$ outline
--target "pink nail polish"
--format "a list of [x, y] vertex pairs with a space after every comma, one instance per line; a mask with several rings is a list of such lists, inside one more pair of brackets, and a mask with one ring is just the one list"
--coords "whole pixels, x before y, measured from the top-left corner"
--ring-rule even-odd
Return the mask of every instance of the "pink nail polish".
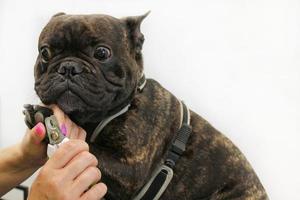
[[42, 123], [40, 121], [35, 127], [35, 133], [40, 136], [44, 133], [44, 128]]
[[67, 134], [67, 129], [64, 123], [63, 125], [62, 123], [61, 127], [61, 131], [65, 137]]

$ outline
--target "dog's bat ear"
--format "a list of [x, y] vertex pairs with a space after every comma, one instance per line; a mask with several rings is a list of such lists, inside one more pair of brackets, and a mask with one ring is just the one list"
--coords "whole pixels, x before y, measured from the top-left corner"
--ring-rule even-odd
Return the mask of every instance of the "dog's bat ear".
[[56, 14], [52, 16], [52, 18], [63, 15], [66, 15], [66, 13], [62, 12], [58, 12], [60, 13], [56, 13]]
[[132, 44], [132, 45], [135, 50], [136, 54], [141, 54], [142, 47], [144, 42], [144, 35], [141, 33], [140, 28], [142, 21], [149, 15], [150, 11], [149, 11], [143, 15], [139, 16], [131, 16], [124, 18], [121, 19], [125, 25], [127, 30], [129, 39]]

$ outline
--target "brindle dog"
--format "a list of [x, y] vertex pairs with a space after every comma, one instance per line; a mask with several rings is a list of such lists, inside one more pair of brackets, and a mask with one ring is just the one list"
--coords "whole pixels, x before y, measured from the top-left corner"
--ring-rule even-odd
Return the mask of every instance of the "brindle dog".
[[[129, 110], [124, 114], [111, 121], [102, 131], [94, 143], [90, 144], [91, 151], [99, 160], [99, 167], [102, 172], [102, 179], [108, 186], [109, 191], [106, 199], [132, 199], [150, 178], [152, 173], [165, 159], [167, 150], [181, 124], [180, 104], [177, 98], [154, 80], [148, 79], [145, 87], [142, 92], [137, 92], [138, 82], [143, 72], [142, 51], [144, 37], [140, 30], [140, 25], [146, 15], [118, 19], [107, 15], [67, 15], [63, 13], [58, 13], [52, 17], [41, 33], [39, 40], [39, 53], [35, 67], [35, 89], [43, 104], [56, 104], [75, 122], [86, 130], [88, 134], [88, 142], [91, 134], [99, 122], [121, 110], [127, 104], [131, 103]], [[166, 200], [185, 199], [189, 200], [196, 199], [226, 200], [230, 199], [251, 200], [263, 200], [268, 199], [265, 191], [257, 176], [244, 156], [233, 143], [197, 114], [191, 111], [191, 118], [192, 134], [188, 141], [187, 148], [175, 167], [173, 179], [160, 199]]]

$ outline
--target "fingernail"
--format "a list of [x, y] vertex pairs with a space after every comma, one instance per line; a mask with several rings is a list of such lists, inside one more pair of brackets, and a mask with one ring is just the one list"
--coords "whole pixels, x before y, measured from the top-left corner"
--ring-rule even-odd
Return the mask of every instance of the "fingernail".
[[42, 135], [44, 131], [43, 125], [40, 121], [35, 127], [35, 133], [40, 136]]
[[67, 134], [67, 129], [64, 123], [63, 125], [62, 123], [61, 127], [61, 131], [65, 137]]

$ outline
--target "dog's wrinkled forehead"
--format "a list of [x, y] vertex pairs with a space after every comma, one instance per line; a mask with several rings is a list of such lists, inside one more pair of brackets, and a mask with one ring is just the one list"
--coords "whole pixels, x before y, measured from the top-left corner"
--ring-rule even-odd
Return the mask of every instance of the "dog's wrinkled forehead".
[[118, 44], [122, 43], [126, 36], [126, 32], [124, 26], [120, 20], [116, 18], [106, 15], [64, 15], [54, 16], [52, 18], [43, 30], [40, 36], [39, 42], [39, 46], [48, 45], [60, 49], [65, 49], [70, 48], [71, 50], [84, 48], [88, 46], [92, 46], [99, 43], [104, 43], [109, 45]]

